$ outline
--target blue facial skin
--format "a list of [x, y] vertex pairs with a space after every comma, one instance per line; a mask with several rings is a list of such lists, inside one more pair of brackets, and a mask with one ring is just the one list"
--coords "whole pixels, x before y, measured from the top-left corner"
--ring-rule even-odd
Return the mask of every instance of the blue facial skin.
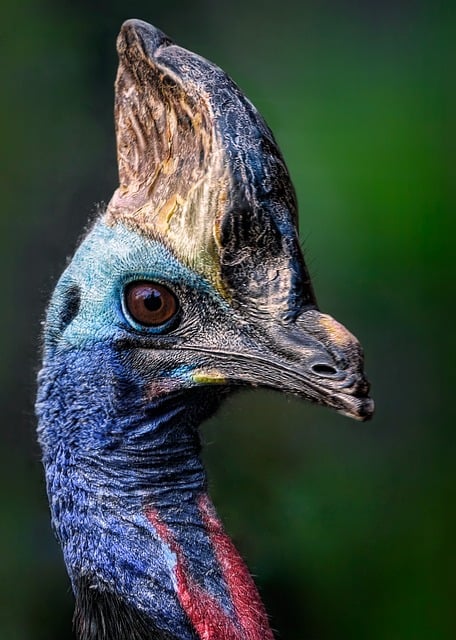
[[[206, 490], [206, 478], [199, 456], [200, 444], [197, 426], [217, 409], [224, 392], [222, 387], [199, 388], [191, 379], [195, 366], [171, 348], [194, 330], [191, 316], [175, 328], [137, 328], [123, 305], [124, 285], [135, 280], [154, 280], [180, 291], [184, 282], [188, 299], [205, 297], [220, 312], [226, 311], [228, 305], [208, 283], [181, 263], [161, 243], [144, 238], [118, 224], [111, 228], [99, 221], [84, 240], [57, 285], [46, 318], [43, 367], [39, 375], [39, 392], [36, 408], [53, 523], [76, 594], [80, 577], [88, 577], [95, 588], [114, 590], [130, 604], [160, 622], [160, 627], [185, 639], [196, 638], [177, 597], [174, 572], [175, 554], [159, 536], [144, 512], [150, 506], [167, 525], [182, 548], [192, 577], [217, 598], [229, 615], [233, 615], [232, 605], [208, 536], [203, 525], [197, 503]], [[153, 384], [159, 379], [169, 393], [157, 393]]]

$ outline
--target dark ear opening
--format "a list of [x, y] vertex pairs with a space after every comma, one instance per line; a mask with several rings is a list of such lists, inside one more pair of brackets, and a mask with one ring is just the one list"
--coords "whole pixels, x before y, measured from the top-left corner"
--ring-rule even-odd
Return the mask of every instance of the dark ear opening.
[[62, 333], [76, 316], [79, 311], [81, 299], [81, 292], [78, 285], [74, 284], [69, 287], [66, 293], [64, 303], [60, 317], [60, 324], [59, 329]]

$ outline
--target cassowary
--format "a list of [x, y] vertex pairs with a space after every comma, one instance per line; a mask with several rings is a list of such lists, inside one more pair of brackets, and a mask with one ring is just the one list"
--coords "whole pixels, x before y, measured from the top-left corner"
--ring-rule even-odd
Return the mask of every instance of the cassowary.
[[364, 421], [373, 413], [359, 342], [343, 326], [318, 309], [298, 240], [296, 197], [283, 159], [271, 132], [255, 108], [220, 68], [179, 46], [154, 27], [135, 19], [123, 24], [117, 43], [119, 56], [115, 113], [120, 184], [108, 205], [86, 235], [56, 286], [45, 321], [43, 364], [39, 376], [37, 415], [53, 526], [62, 549], [76, 599], [74, 622], [78, 640], [269, 640], [273, 638], [265, 610], [247, 568], [221, 525], [207, 492], [206, 476], [200, 459], [199, 426], [232, 390], [243, 386], [271, 388], [312, 400]]

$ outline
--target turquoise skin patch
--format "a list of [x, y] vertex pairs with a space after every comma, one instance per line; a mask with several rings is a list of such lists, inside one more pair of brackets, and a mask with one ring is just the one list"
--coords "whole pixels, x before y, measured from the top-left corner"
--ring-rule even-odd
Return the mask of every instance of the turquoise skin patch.
[[[166, 326], [155, 328], [133, 327], [123, 308], [123, 290], [129, 282], [137, 280], [151, 280], [174, 288], [185, 282], [186, 288], [194, 288], [196, 293], [203, 294], [225, 309], [229, 308], [227, 303], [206, 280], [182, 264], [162, 242], [140, 235], [121, 224], [110, 226], [99, 220], [81, 244], [56, 286], [47, 314], [45, 332], [45, 352], [55, 347], [62, 349], [76, 347], [82, 348], [91, 343], [115, 338], [126, 332], [138, 331], [150, 333], [162, 333]], [[66, 306], [68, 297], [75, 288], [78, 292], [78, 312], [68, 326], [62, 327], [62, 311]]]

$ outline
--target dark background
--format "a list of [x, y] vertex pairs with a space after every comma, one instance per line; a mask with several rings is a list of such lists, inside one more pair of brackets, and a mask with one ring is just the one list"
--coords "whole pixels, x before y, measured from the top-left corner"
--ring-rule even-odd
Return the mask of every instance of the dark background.
[[108, 200], [117, 183], [112, 113], [116, 34], [124, 18], [138, 17], [156, 24], [181, 44], [213, 60], [229, 72], [266, 117], [281, 146], [299, 195], [302, 238], [321, 307], [347, 325], [363, 341], [378, 411], [373, 422], [359, 425], [331, 412], [271, 393], [257, 392], [237, 396], [203, 429], [213, 497], [228, 529], [254, 572], [273, 622], [283, 640], [435, 640], [455, 638], [455, 537], [456, 533], [454, 405], [454, 233], [454, 143], [449, 136], [455, 111], [453, 16], [438, 3], [387, 2], [234, 0], [223, 5], [212, 2], [22, 1], [3, 5], [0, 29], [0, 199], [2, 296], [0, 377], [2, 410], [0, 476], [1, 505], [0, 632], [1, 640], [60, 640], [71, 637], [72, 600], [60, 552], [51, 534], [33, 415], [34, 381], [39, 362], [40, 324], [50, 292], [96, 203]]

